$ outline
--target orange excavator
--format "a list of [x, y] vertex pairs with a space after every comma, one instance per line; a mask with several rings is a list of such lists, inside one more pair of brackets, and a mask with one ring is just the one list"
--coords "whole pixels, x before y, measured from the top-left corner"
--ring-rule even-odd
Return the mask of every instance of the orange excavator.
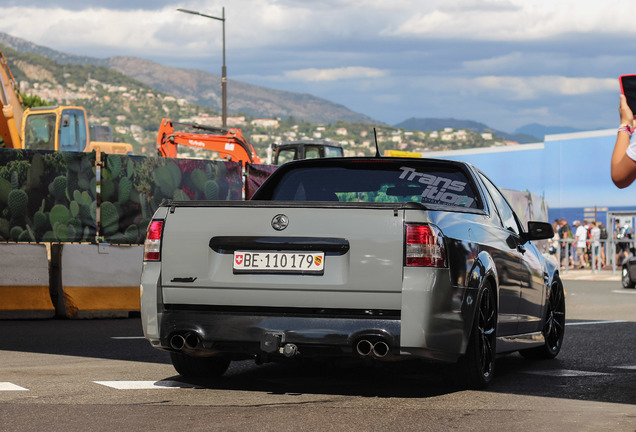
[[[245, 163], [262, 164], [261, 160], [256, 154], [251, 144], [244, 138], [240, 129], [236, 128], [221, 128], [193, 123], [185, 123], [177, 122], [167, 119], [162, 119], [158, 134], [156, 146], [160, 156], [173, 158], [177, 157], [177, 146], [182, 145], [217, 152], [222, 159]], [[198, 132], [187, 132], [175, 131], [175, 126], [182, 128], [190, 128]]]

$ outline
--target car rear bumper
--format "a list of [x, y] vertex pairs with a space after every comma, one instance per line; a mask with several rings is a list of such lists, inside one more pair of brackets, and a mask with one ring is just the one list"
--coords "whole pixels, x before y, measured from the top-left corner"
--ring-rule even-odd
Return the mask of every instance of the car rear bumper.
[[[256, 356], [254, 357], [283, 355], [284, 347], [289, 344], [294, 345], [303, 357], [360, 355], [357, 348], [360, 341], [368, 341], [372, 345], [383, 341], [388, 347], [388, 352], [380, 357], [391, 357], [399, 354], [400, 342], [400, 324], [399, 313], [383, 311], [374, 312], [390, 316], [381, 316], [355, 317], [355, 310], [337, 314], [321, 310], [321, 316], [309, 315], [300, 311], [295, 313], [289, 310], [282, 314], [262, 313], [252, 310], [248, 313], [237, 310], [216, 311], [203, 309], [197, 310], [187, 307], [181, 309], [177, 306], [172, 306], [161, 313], [160, 337], [155, 347], [170, 350], [182, 350], [192, 355], [214, 355], [219, 354]], [[187, 342], [182, 344], [181, 336]]]

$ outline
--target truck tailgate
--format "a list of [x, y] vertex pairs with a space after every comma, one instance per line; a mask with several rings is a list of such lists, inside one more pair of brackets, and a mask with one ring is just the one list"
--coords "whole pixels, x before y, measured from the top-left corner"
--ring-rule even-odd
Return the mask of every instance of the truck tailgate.
[[[161, 281], [164, 304], [353, 309], [400, 309], [403, 271], [403, 226], [404, 210], [385, 207], [373, 209], [304, 203], [300, 205], [256, 206], [247, 201], [241, 211], [236, 211], [236, 206], [175, 206], [166, 218], [163, 236]], [[233, 268], [234, 250], [214, 251], [209, 241], [221, 234], [226, 238], [233, 238], [241, 244], [240, 249], [249, 251], [254, 248], [265, 253], [262, 246], [255, 246], [259, 239], [265, 238], [285, 243], [284, 249], [291, 252], [298, 244], [298, 251], [321, 252], [325, 238], [349, 246], [343, 253], [326, 251], [324, 258], [324, 271], [320, 274], [261, 273], [237, 273]], [[278, 232], [272, 226], [272, 219], [282, 213], [290, 220], [287, 229]], [[274, 252], [282, 248], [272, 248]]]

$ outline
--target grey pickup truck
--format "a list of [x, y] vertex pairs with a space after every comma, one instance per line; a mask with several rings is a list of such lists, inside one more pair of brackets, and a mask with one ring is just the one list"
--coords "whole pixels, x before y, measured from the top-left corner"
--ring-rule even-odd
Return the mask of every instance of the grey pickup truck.
[[420, 359], [457, 364], [454, 374], [463, 386], [482, 389], [492, 381], [496, 354], [517, 351], [529, 358], [554, 358], [561, 349], [565, 325], [565, 298], [556, 263], [544, 257], [532, 241], [551, 238], [554, 232], [548, 222], [530, 222], [524, 227], [502, 194], [484, 174], [470, 164], [443, 160], [381, 157], [317, 159], [290, 162], [276, 170], [249, 201], [164, 201], [148, 227], [141, 284], [141, 314], [144, 334], [153, 347], [169, 351], [175, 369], [184, 376], [214, 377], [224, 373], [232, 360], [254, 359], [257, 363], [292, 358], [356, 358], [368, 362]]

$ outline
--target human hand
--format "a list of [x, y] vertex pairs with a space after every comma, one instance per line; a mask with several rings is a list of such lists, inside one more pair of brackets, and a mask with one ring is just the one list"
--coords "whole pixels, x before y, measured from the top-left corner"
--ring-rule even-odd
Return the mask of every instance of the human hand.
[[622, 94], [620, 96], [619, 112], [620, 116], [620, 124], [626, 124], [630, 126], [630, 127], [634, 127], [634, 115], [632, 111], [627, 103], [626, 97]]

